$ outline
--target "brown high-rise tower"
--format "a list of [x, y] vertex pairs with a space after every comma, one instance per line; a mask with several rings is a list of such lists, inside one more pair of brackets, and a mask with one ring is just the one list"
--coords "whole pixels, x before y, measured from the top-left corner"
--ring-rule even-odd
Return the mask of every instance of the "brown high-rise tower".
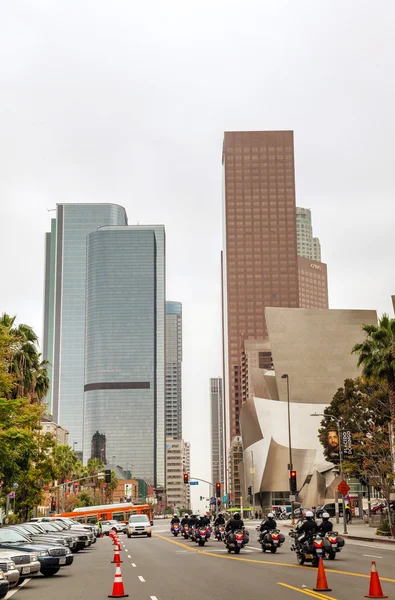
[[224, 278], [226, 322], [225, 329], [227, 358], [226, 362], [229, 396], [230, 438], [240, 435], [239, 417], [242, 399], [241, 379], [243, 340], [264, 340], [267, 336], [264, 310], [266, 306], [298, 308], [299, 304], [294, 158], [293, 131], [274, 131], [269, 132], [226, 132], [223, 145], [225, 242]]

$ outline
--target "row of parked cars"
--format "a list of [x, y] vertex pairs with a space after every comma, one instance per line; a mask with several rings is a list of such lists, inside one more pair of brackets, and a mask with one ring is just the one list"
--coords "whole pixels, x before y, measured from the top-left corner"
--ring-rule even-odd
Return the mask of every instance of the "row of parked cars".
[[98, 526], [82, 524], [68, 518], [56, 517], [48, 518], [33, 519], [29, 522], [21, 524], [0, 527], [0, 600], [5, 597], [9, 590], [19, 584], [24, 580], [40, 573], [46, 577], [54, 576], [61, 568], [72, 565], [75, 553], [94, 544], [99, 534]]

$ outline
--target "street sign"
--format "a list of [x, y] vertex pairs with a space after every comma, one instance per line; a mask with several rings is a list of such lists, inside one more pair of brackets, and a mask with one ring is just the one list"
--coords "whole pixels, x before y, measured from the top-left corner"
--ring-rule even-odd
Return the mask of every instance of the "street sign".
[[346, 481], [342, 480], [338, 486], [338, 491], [344, 496], [346, 496], [350, 489], [350, 488]]
[[289, 497], [289, 501], [291, 502], [295, 502], [296, 500], [296, 495], [290, 495]]
[[193, 485], [197, 485], [200, 483], [197, 481], [191, 481], [189, 482], [191, 486]]

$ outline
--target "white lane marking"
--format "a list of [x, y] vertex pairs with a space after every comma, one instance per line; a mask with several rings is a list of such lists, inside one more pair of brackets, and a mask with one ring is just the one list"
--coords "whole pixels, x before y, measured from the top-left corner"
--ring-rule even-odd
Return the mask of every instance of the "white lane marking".
[[395, 544], [394, 547], [390, 547], [386, 545], [382, 544], [378, 545], [374, 545], [371, 543], [363, 543], [355, 541], [347, 540], [347, 544], [350, 545], [356, 546], [365, 547], [373, 549], [378, 549], [382, 551], [395, 551]]
[[131, 557], [132, 556], [128, 555], [128, 558], [131, 559]]
[[155, 596], [150, 596], [150, 599], [153, 600], [157, 600], [157, 597]]
[[366, 557], [375, 558], [382, 559], [382, 557], [381, 556], [371, 555], [364, 555], [366, 554], [362, 555]]
[[132, 563], [132, 567], [136, 567], [136, 564], [134, 563]]
[[5, 600], [7, 600], [12, 597], [15, 593], [19, 591], [20, 587], [21, 588], [28, 583], [31, 579], [32, 578], [27, 578], [29, 579], [25, 579], [20, 585], [13, 589], [8, 592], [5, 598]]
[[248, 546], [248, 548], [253, 550], [262, 551], [262, 548], [258, 548], [250, 546]]
[[145, 580], [142, 576], [138, 576], [138, 577], [141, 582], [145, 582]]

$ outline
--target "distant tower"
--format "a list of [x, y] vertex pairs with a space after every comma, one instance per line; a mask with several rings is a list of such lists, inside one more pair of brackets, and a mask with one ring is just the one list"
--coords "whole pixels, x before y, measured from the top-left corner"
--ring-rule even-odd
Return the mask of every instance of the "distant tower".
[[224, 435], [224, 414], [223, 397], [222, 378], [210, 378], [211, 421], [211, 451], [212, 473], [212, 482], [224, 484], [225, 478], [225, 458]]
[[178, 439], [182, 439], [182, 303], [167, 301], [166, 304], [166, 438]]

